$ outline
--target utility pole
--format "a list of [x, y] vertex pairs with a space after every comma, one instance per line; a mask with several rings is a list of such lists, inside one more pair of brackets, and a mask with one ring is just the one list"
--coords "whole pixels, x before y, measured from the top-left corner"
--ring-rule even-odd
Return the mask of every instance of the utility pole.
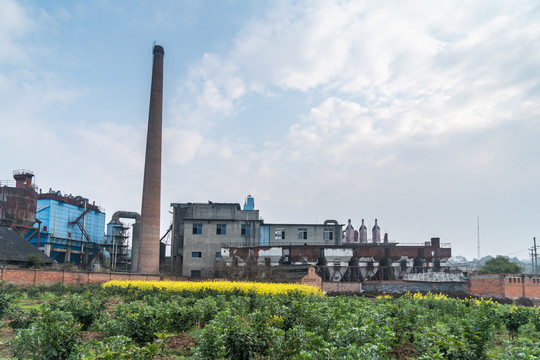
[[479, 212], [477, 215], [477, 257], [479, 261], [480, 259], [480, 235], [479, 218]]
[[533, 248], [529, 248], [530, 254], [529, 254], [531, 258], [531, 265], [532, 273], [536, 273], [535, 267], [534, 254]]
[[534, 273], [537, 274], [538, 274], [538, 253], [536, 251], [536, 237], [533, 237], [534, 245]]
[[536, 239], [537, 238], [533, 237], [533, 247], [529, 249], [531, 253], [530, 252], [531, 258], [531, 265], [533, 268], [534, 274], [538, 274], [538, 255], [537, 250]]

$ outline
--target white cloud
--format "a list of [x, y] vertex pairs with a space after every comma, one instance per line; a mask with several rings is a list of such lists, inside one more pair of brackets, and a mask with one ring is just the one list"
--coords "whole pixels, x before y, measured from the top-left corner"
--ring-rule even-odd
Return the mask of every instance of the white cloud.
[[[308, 92], [332, 93], [350, 104], [356, 103], [370, 112], [373, 124], [370, 129], [364, 120], [364, 131], [379, 131], [379, 141], [417, 135], [422, 136], [484, 128], [511, 120], [519, 109], [507, 110], [507, 103], [530, 102], [535, 94], [530, 91], [539, 81], [525, 78], [520, 66], [526, 58], [532, 70], [540, 65], [538, 38], [540, 34], [540, 28], [535, 18], [528, 16], [529, 7], [511, 7], [506, 2], [459, 4], [450, 1], [431, 4], [412, 2], [406, 7], [397, 7], [395, 2], [370, 3], [318, 1], [295, 4], [281, 2], [269, 10], [264, 19], [254, 19], [241, 30], [232, 49], [225, 53], [206, 54], [190, 76], [190, 89], [195, 100], [188, 96], [190, 111], [183, 119], [199, 112], [208, 121], [236, 114], [244, 97], [251, 94], [277, 93], [279, 88]], [[318, 135], [308, 128], [295, 129], [312, 144], [320, 141]], [[312, 111], [323, 111], [324, 101]]]
[[204, 138], [197, 132], [186, 130], [180, 130], [172, 128], [165, 128], [163, 136], [164, 150], [164, 157], [170, 157], [171, 164], [184, 164], [192, 160], [200, 149], [201, 145], [203, 145]]
[[2, 0], [0, 3], [0, 63], [14, 63], [27, 59], [27, 53], [17, 44], [18, 40], [30, 31], [34, 25], [33, 21], [29, 18], [24, 8], [15, 2], [10, 0]]

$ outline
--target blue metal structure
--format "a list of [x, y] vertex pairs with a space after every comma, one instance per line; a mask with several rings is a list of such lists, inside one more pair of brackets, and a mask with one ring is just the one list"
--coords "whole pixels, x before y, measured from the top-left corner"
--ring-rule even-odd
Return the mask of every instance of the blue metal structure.
[[91, 254], [97, 252], [105, 239], [105, 214], [98, 206], [89, 203], [87, 199], [77, 196], [64, 196], [59, 192], [51, 192], [38, 195], [36, 219], [41, 222], [41, 236], [38, 244], [37, 236], [33, 236], [30, 241], [59, 263], [67, 262], [80, 263], [81, 247], [84, 252]]
[[248, 195], [245, 201], [243, 208], [243, 210], [253, 210], [255, 209], [254, 202], [254, 198], [250, 195]]

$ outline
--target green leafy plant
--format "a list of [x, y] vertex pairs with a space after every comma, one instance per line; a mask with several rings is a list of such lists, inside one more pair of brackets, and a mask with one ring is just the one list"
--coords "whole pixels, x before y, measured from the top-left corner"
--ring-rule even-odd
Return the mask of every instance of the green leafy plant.
[[8, 316], [9, 321], [10, 319], [9, 326], [13, 329], [26, 329], [30, 326], [32, 322], [36, 320], [40, 312], [36, 309], [31, 309], [27, 311], [23, 310], [19, 308], [14, 308]]
[[148, 343], [142, 346], [136, 346], [131, 338], [121, 335], [109, 337], [101, 341], [93, 340], [84, 344], [77, 345], [75, 349], [77, 353], [77, 359], [84, 360], [108, 360], [127, 359], [150, 360], [163, 353], [163, 339], [167, 336], [163, 334], [159, 334], [158, 339], [153, 343]]
[[105, 301], [95, 297], [90, 293], [86, 293], [82, 295], [73, 294], [65, 296], [59, 301], [51, 304], [51, 308], [60, 310], [70, 312], [74, 317], [82, 326], [82, 331], [88, 330], [94, 321], [105, 307]]
[[32, 323], [28, 329], [24, 329], [18, 330], [12, 344], [12, 356], [17, 359], [44, 360], [60, 360], [67, 359], [72, 355], [72, 351], [80, 341], [80, 332], [81, 326], [76, 322], [71, 313], [46, 308], [42, 316]]
[[502, 315], [503, 321], [508, 331], [513, 339], [518, 337], [519, 333], [519, 328], [523, 325], [528, 324], [530, 316], [528, 308], [513, 306], [508, 307], [510, 308], [505, 309]]

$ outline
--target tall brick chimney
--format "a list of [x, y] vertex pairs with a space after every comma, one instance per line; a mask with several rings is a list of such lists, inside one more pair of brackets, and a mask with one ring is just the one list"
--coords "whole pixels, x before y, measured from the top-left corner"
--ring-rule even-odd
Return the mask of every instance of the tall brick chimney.
[[153, 62], [147, 138], [144, 176], [142, 201], [140, 235], [137, 254], [138, 259], [136, 268], [138, 273], [159, 274], [160, 226], [161, 167], [162, 137], [162, 112], [163, 90], [163, 66], [164, 50], [162, 46], [155, 45], [153, 49]]

